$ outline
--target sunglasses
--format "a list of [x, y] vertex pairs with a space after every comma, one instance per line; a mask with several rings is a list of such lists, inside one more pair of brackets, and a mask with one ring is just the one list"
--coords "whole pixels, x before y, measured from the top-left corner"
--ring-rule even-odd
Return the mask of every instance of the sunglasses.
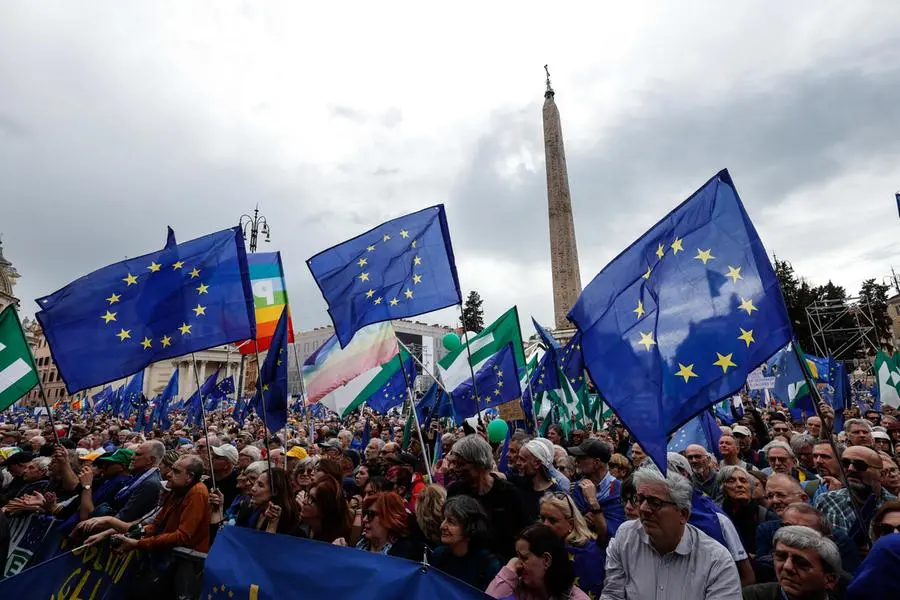
[[566, 519], [574, 519], [575, 508], [573, 503], [569, 495], [565, 493], [561, 492], [555, 492], [551, 495], [556, 499], [561, 500], [565, 499], [569, 507], [569, 515]]
[[840, 462], [844, 469], [848, 469], [852, 465], [855, 471], [860, 472], [860, 473], [865, 472], [870, 468], [874, 470], [879, 470], [882, 468], [880, 467], [873, 466], [860, 459], [841, 459]]
[[873, 530], [877, 535], [879, 537], [890, 534], [895, 533], [900, 533], [900, 525], [892, 525], [884, 523], [873, 525]]
[[370, 510], [363, 511], [362, 515], [364, 519], [373, 520], [377, 517], [378, 517], [378, 513], [376, 511], [369, 509]]

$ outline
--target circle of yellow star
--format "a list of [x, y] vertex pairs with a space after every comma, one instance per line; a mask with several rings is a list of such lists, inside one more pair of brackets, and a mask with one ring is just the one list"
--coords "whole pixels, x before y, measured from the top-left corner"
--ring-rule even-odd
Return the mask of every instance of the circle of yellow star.
[[148, 268], [151, 272], [158, 272], [161, 268], [162, 264], [155, 263], [155, 261], [152, 261]]
[[414, 274], [413, 277], [413, 282], [414, 284], [418, 284], [421, 283], [422, 279], [422, 276], [418, 274]]
[[184, 261], [178, 261], [174, 263], [173, 262], [172, 268], [173, 266], [173, 270], [177, 270], [183, 268], [184, 264]]
[[657, 258], [662, 259], [663, 257], [665, 252], [664, 247], [662, 243], [659, 243], [656, 252]]
[[163, 336], [160, 341], [163, 348], [164, 347], [169, 347], [171, 344], [171, 337], [167, 336]]
[[726, 277], [731, 277], [734, 284], [736, 281], [743, 278], [740, 273], [742, 267], [734, 267], [729, 265], [728, 270]]
[[198, 303], [197, 307], [193, 309], [191, 309], [195, 312], [195, 316], [199, 316], [204, 315], [205, 317], [205, 312], [206, 308]]
[[195, 289], [197, 290], [199, 294], [207, 294], [209, 286], [201, 282], [199, 286]]
[[725, 355], [716, 352], [718, 360], [713, 363], [714, 366], [719, 366], [723, 368], [723, 373], [727, 373], [728, 367], [738, 367], [732, 360], [733, 353]]
[[369, 245], [367, 248], [367, 251], [370, 252], [374, 251], [377, 248], [373, 245]]
[[646, 350], [650, 352], [651, 346], [656, 345], [656, 343], [653, 338], [652, 332], [639, 332], [641, 337], [641, 338], [638, 342], [638, 344], [644, 345]]
[[262, 389], [263, 392], [267, 392], [269, 388], [269, 385], [267, 384], [263, 384]]
[[131, 330], [120, 329], [120, 331], [117, 335], [120, 339], [120, 341], [124, 341], [126, 339], [130, 338], [130, 332]]
[[383, 237], [383, 241], [385, 242], [390, 240], [391, 238], [392, 237], [388, 234], [384, 234]]
[[379, 297], [375, 299], [374, 302], [375, 305], [380, 305], [382, 301], [382, 297]]
[[191, 333], [191, 328], [192, 326], [185, 323], [183, 323], [183, 324], [179, 329], [182, 335], [186, 335]]
[[675, 374], [676, 376], [680, 376], [684, 378], [686, 384], [690, 378], [699, 376], [693, 371], [694, 364], [687, 365], [681, 364], [683, 363], [678, 363], [680, 368]]
[[102, 320], [103, 318], [107, 324], [111, 321], [115, 321], [117, 313], [113, 313], [107, 310], [106, 314], [101, 316]]
[[417, 241], [415, 240], [413, 240], [412, 244], [411, 242], [411, 247], [414, 248], [418, 247], [417, 246]]
[[422, 264], [422, 260], [419, 256], [415, 256], [414, 259], [414, 265], [416, 265], [417, 266]]
[[678, 253], [679, 251], [683, 251], [682, 240], [681, 238], [676, 238], [670, 246], [673, 251], [673, 255]]
[[636, 308], [632, 311], [636, 314], [638, 319], [640, 319], [645, 313], [645, 309], [644, 309], [642, 301], [639, 300], [639, 301]]
[[652, 268], [648, 266], [648, 268], [646, 272], [643, 276], [644, 279], [649, 280], [652, 270]]
[[395, 297], [390, 300], [390, 305], [392, 306], [396, 306], [399, 302], [397, 298]]
[[123, 281], [129, 286], [137, 283], [137, 277], [129, 273], [122, 281]]
[[371, 289], [369, 289], [366, 293], [366, 298], [371, 298], [374, 296], [375, 290]]
[[711, 249], [703, 250], [698, 248], [698, 254], [694, 258], [702, 261], [705, 266], [708, 262], [708, 261], [716, 258], [711, 253]]
[[752, 299], [745, 299], [741, 296], [741, 303], [738, 308], [740, 310], [745, 310], [748, 315], [752, 315], [753, 310], [759, 310], [753, 304]]
[[110, 305], [120, 301], [121, 295], [120, 295], [113, 293], [110, 297], [106, 298], [106, 300]]
[[191, 279], [195, 278], [199, 278], [200, 270], [195, 267], [189, 272]]
[[145, 337], [141, 343], [144, 349], [150, 349], [152, 345], [152, 342], [150, 338], [146, 337]]
[[364, 272], [359, 275], [360, 282], [361, 281], [368, 281], [369, 279], [369, 274], [366, 272]]
[[409, 232], [406, 230], [401, 230], [400, 233], [401, 237], [405, 239], [409, 237]]
[[405, 297], [408, 299], [412, 299], [413, 297], [413, 292], [409, 289], [407, 289], [404, 293]]
[[367, 262], [367, 259], [365, 258], [361, 258], [357, 261], [357, 265], [360, 267], [366, 266]]
[[744, 330], [740, 327], [741, 335], [737, 338], [745, 342], [748, 348], [751, 343], [755, 342], [753, 335], [753, 330]]

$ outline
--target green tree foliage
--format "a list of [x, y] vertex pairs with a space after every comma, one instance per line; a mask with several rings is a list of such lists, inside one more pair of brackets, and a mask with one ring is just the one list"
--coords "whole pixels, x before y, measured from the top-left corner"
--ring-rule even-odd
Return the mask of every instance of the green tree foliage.
[[859, 293], [861, 306], [864, 310], [868, 310], [875, 327], [875, 339], [885, 348], [892, 348], [892, 339], [891, 332], [892, 322], [888, 312], [887, 302], [889, 289], [888, 285], [876, 283], [875, 279], [868, 279], [863, 282]]
[[473, 290], [468, 295], [464, 303], [462, 314], [462, 325], [465, 330], [476, 333], [480, 333], [484, 328], [484, 315], [482, 307], [483, 301], [478, 292]]

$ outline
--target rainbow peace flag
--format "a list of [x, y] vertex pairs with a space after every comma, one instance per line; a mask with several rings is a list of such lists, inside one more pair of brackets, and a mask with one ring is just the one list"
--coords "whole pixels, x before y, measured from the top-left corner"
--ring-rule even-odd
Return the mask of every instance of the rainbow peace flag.
[[[283, 310], [289, 306], [280, 252], [247, 254], [251, 286], [254, 300], [258, 351], [262, 352], [269, 348], [278, 321]], [[251, 340], [237, 345], [242, 355], [253, 353], [257, 350]], [[294, 342], [293, 326], [289, 314], [288, 319], [288, 343]]]

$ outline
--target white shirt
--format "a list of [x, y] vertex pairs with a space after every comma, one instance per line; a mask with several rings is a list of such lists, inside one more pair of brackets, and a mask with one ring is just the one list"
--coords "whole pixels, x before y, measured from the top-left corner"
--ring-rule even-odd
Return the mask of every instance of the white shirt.
[[674, 552], [661, 556], [653, 547], [639, 520], [632, 520], [621, 525], [607, 549], [606, 576], [601, 600], [742, 600], [741, 586], [737, 569], [731, 553], [718, 542], [691, 525], [687, 524], [682, 538]]

